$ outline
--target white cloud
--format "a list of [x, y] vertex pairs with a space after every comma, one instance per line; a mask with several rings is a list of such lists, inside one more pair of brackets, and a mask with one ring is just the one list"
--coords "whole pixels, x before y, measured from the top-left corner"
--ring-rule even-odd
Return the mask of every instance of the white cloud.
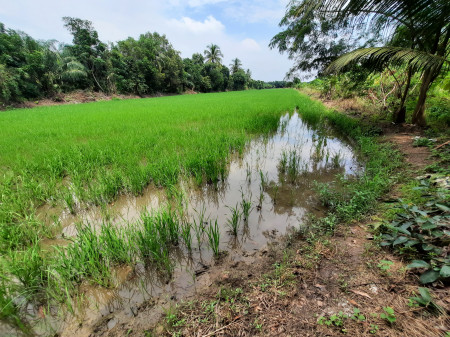
[[217, 4], [223, 2], [227, 2], [227, 0], [189, 0], [187, 4], [191, 7], [201, 7], [201, 6]]
[[248, 51], [253, 52], [257, 52], [261, 51], [261, 47], [255, 40], [250, 38], [245, 38], [247, 39], [242, 40], [240, 44], [241, 44], [242, 48]]
[[196, 34], [202, 34], [209, 33], [207, 34], [215, 33], [219, 33], [225, 30], [225, 26], [221, 22], [217, 20], [212, 16], [210, 14], [203, 22], [195, 20], [189, 17], [184, 17], [179, 20], [174, 19], [170, 20], [170, 24], [181, 31], [187, 30], [188, 32]]

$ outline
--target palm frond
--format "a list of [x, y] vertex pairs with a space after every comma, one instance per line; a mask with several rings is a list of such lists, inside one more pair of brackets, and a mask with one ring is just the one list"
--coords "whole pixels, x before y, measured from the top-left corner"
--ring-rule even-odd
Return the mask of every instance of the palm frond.
[[338, 0], [305, 0], [298, 4], [291, 2], [294, 12], [297, 17], [304, 16], [309, 13], [315, 12], [342, 18], [351, 18], [352, 25], [361, 25], [376, 26], [380, 29], [391, 27], [406, 26], [416, 34], [425, 34], [433, 33], [442, 28], [443, 24], [450, 22], [450, 1], [446, 0]]
[[398, 65], [406, 63], [415, 71], [418, 71], [438, 69], [444, 64], [450, 61], [439, 56], [416, 50], [398, 47], [374, 47], [372, 48], [362, 48], [343, 55], [330, 64], [324, 73], [337, 73], [345, 69], [348, 65], [360, 62], [364, 64], [370, 64], [372, 69], [374, 66], [383, 67], [389, 64]]

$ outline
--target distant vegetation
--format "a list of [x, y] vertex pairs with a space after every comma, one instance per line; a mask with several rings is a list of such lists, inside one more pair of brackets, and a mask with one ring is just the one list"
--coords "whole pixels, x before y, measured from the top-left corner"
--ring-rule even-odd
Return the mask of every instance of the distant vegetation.
[[191, 58], [182, 59], [179, 52], [171, 44], [165, 36], [157, 33], [147, 33], [140, 35], [138, 39], [130, 37], [125, 40], [110, 44], [100, 41], [98, 34], [90, 21], [67, 17], [63, 17], [64, 25], [74, 37], [71, 45], [60, 43], [56, 40], [44, 41], [35, 40], [24, 32], [8, 29], [0, 22], [0, 106], [7, 106], [12, 103], [47, 97], [57, 101], [61, 99], [60, 95], [77, 89], [99, 91], [109, 94], [132, 94], [142, 96], [158, 93], [181, 93], [188, 90], [199, 92], [214, 92], [230, 90], [261, 89], [286, 86], [284, 82], [268, 83], [252, 79], [251, 72], [243, 68], [241, 60], [236, 58], [230, 68], [222, 63], [222, 53], [219, 46], [210, 44], [203, 53], [194, 53]]

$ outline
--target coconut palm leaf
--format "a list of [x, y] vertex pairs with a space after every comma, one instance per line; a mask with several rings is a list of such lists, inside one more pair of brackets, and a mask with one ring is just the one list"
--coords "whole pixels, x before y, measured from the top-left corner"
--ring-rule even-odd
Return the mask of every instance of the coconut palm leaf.
[[360, 62], [369, 66], [373, 69], [375, 67], [383, 67], [389, 64], [399, 65], [407, 62], [411, 68], [416, 71], [431, 70], [439, 69], [442, 65], [450, 61], [439, 56], [411, 49], [396, 47], [374, 47], [372, 48], [362, 48], [343, 55], [330, 64], [326, 70], [326, 73], [336, 73], [346, 68], [348, 65]]
[[298, 5], [296, 9], [298, 16], [302, 16], [313, 11], [321, 13], [324, 15], [332, 15], [335, 17], [347, 18], [352, 17], [352, 24], [375, 25], [380, 29], [385, 28], [394, 28], [403, 25], [413, 30], [415, 34], [435, 33], [437, 29], [439, 31], [444, 24], [450, 22], [450, 1], [446, 0], [304, 0]]
[[215, 44], [210, 44], [204, 52], [204, 54], [208, 63], [219, 64], [220, 64], [222, 59], [223, 55], [221, 51], [219, 46]]

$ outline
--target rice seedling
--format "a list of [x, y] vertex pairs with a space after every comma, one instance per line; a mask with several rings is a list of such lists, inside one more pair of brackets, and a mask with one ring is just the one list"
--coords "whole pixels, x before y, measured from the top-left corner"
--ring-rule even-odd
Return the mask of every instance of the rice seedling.
[[260, 181], [261, 187], [264, 191], [266, 188], [268, 180], [267, 173], [265, 175], [262, 170], [259, 171], [260, 177]]
[[219, 247], [220, 243], [220, 230], [218, 225], [217, 218], [214, 222], [214, 226], [210, 220], [210, 223], [206, 231], [208, 237], [208, 241], [211, 249], [213, 252], [215, 257], [218, 257], [220, 253]]
[[191, 252], [192, 248], [192, 241], [191, 228], [191, 224], [188, 222], [184, 222], [181, 227], [181, 235], [188, 251]]
[[68, 190], [63, 195], [64, 200], [67, 207], [68, 207], [69, 211], [71, 214], [75, 214], [75, 208], [76, 204], [72, 191]]
[[341, 153], [339, 152], [335, 154], [332, 158], [332, 163], [334, 168], [339, 168], [341, 165]]
[[201, 245], [203, 241], [203, 237], [205, 232], [205, 226], [207, 225], [208, 221], [208, 217], [206, 217], [206, 208], [204, 204], [202, 208], [200, 211], [194, 210], [197, 214], [197, 220], [193, 219], [193, 226], [195, 233], [195, 237], [196, 235], [198, 249], [200, 249]]
[[300, 168], [301, 156], [297, 151], [298, 150], [291, 150], [289, 153], [288, 162], [287, 173], [293, 183], [296, 179], [296, 178], [300, 172]]
[[252, 171], [250, 166], [247, 162], [246, 164], [246, 179], [249, 184], [251, 183], [251, 179]]
[[65, 280], [70, 282], [79, 283], [85, 279], [102, 286], [107, 287], [111, 287], [114, 285], [112, 281], [111, 266], [109, 257], [105, 252], [103, 245], [93, 228], [89, 225], [77, 224], [77, 235], [72, 244], [58, 250], [58, 255], [56, 260], [57, 264], [55, 267], [56, 272]]
[[244, 218], [244, 221], [248, 221], [249, 215], [251, 211], [252, 204], [250, 195], [249, 199], [246, 199], [243, 192], [241, 191], [242, 198], [241, 203], [242, 214]]
[[259, 211], [262, 209], [262, 205], [264, 200], [264, 192], [261, 186], [260, 187], [260, 191], [258, 199], [258, 203], [256, 207]]
[[285, 174], [287, 169], [288, 163], [288, 155], [286, 151], [284, 150], [283, 149], [280, 160], [279, 161], [278, 167], [281, 173]]
[[98, 234], [98, 239], [100, 243], [103, 248], [104, 253], [112, 264], [130, 264], [134, 258], [135, 248], [129, 238], [130, 237], [130, 233], [133, 229], [129, 227], [126, 229], [122, 228], [118, 228], [110, 224], [103, 223]]
[[279, 186], [277, 185], [276, 184], [274, 188], [273, 202], [274, 206], [277, 202], [277, 201]]
[[239, 225], [241, 217], [241, 213], [239, 209], [239, 205], [237, 203], [234, 208], [229, 206], [226, 207], [229, 208], [231, 212], [231, 216], [232, 217], [227, 220], [227, 225], [230, 229], [231, 233], [235, 236], [237, 236], [238, 235]]

